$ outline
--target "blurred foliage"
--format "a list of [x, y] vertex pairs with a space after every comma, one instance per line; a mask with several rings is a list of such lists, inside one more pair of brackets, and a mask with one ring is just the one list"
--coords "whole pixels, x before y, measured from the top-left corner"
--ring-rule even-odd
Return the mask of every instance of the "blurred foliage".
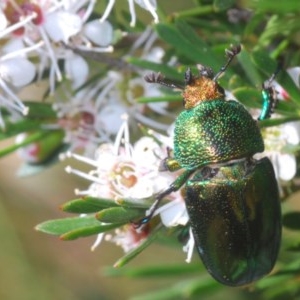
[[[98, 80], [107, 69], [114, 68], [115, 61], [120, 61], [134, 73], [135, 68], [159, 71], [175, 82], [183, 81], [185, 69], [198, 63], [211, 66], [214, 71], [218, 71], [224, 60], [224, 50], [231, 44], [242, 44], [242, 52], [220, 80], [221, 85], [232, 92], [242, 103], [251, 108], [261, 108], [259, 90], [262, 84], [275, 70], [279, 61], [284, 61], [284, 66], [276, 79], [284, 88], [290, 97], [289, 101], [280, 102], [276, 111], [278, 116], [262, 122], [263, 126], [273, 126], [300, 119], [300, 95], [298, 87], [285, 71], [286, 68], [300, 65], [300, 21], [300, 8], [298, 0], [279, 2], [268, 0], [254, 1], [212, 0], [194, 0], [192, 5], [184, 10], [170, 12], [169, 2], [158, 0], [160, 23], [152, 26], [159, 36], [159, 42], [166, 52], [165, 60], [175, 55], [179, 61], [175, 68], [164, 64], [156, 64], [132, 56], [122, 62], [122, 55], [131, 45], [125, 38], [117, 43], [115, 52], [111, 56], [107, 54], [90, 58], [93, 65], [93, 60], [101, 60], [106, 69], [102, 68], [100, 73], [95, 72], [90, 80]], [[64, 240], [68, 240], [98, 234], [118, 227], [133, 219], [143, 217], [153, 199], [141, 202], [124, 199], [117, 204], [106, 199], [86, 198], [69, 201], [62, 206], [62, 210], [73, 213], [89, 213], [86, 217], [74, 217], [48, 221], [38, 225], [37, 230], [60, 236]], [[300, 262], [299, 258], [300, 244], [299, 232], [300, 228], [299, 212], [290, 212], [289, 199], [299, 188], [299, 180], [297, 176], [292, 182], [284, 186], [283, 221], [284, 228], [281, 252], [273, 274], [251, 285], [240, 290], [240, 299], [297, 299], [300, 295], [299, 277], [300, 273]], [[189, 265], [183, 263], [172, 266], [152, 266], [133, 269], [127, 266], [120, 269], [106, 269], [105, 274], [111, 276], [128, 276], [132, 278], [164, 276], [178, 277], [178, 282], [158, 291], [152, 291], [133, 299], [198, 299], [203, 295], [216, 299], [213, 294], [230, 289], [222, 286], [209, 277], [199, 263], [194, 262]], [[21, 143], [0, 150], [1, 157], [35, 141], [45, 140], [51, 130], [47, 130], [43, 125], [54, 121], [56, 116], [48, 102], [34, 103], [27, 101], [30, 110], [30, 114], [17, 122], [10, 122], [4, 111], [3, 116], [7, 126], [0, 134], [0, 139], [5, 140], [23, 132], [33, 133]], [[138, 247], [116, 262], [116, 266], [122, 266], [135, 257], [154, 241], [172, 245], [176, 243], [177, 236], [184, 228], [169, 230], [157, 225], [149, 238]], [[135, 29], [129, 29], [126, 12], [121, 9], [116, 9], [111, 21], [123, 28], [137, 34], [144, 29], [145, 24], [139, 23]], [[178, 94], [170, 93], [157, 99], [143, 97], [137, 100], [143, 103], [158, 101], [182, 101]], [[104, 226], [99, 221], [111, 222]], [[89, 58], [88, 53], [77, 52]], [[49, 164], [40, 163], [47, 169]], [[96, 7], [101, 13], [101, 4]], [[57, 153], [52, 151], [50, 157]], [[49, 95], [45, 94], [46, 101]]]

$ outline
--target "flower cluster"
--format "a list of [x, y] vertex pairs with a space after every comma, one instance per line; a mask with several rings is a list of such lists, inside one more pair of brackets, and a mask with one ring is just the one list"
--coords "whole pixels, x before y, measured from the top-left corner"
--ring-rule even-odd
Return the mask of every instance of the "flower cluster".
[[[17, 96], [18, 92], [34, 80], [39, 81], [48, 76], [50, 94], [54, 94], [57, 82], [61, 82], [65, 78], [71, 79], [73, 91], [83, 85], [86, 81], [90, 72], [88, 63], [82, 56], [77, 54], [75, 50], [88, 51], [95, 53], [112, 52], [115, 34], [112, 24], [107, 20], [115, 1], [109, 2], [101, 18], [96, 20], [92, 15], [96, 1], [89, 0], [74, 1], [70, 0], [58, 1], [8, 0], [0, 5], [0, 40], [2, 45], [0, 55], [0, 86], [1, 92], [0, 105], [12, 114], [19, 113], [24, 115], [28, 114], [28, 109]], [[143, 0], [135, 2], [143, 8], [149, 11], [157, 22], [156, 1]], [[134, 25], [136, 17], [134, 9], [134, 0], [128, 1], [132, 20], [130, 24]], [[5, 126], [4, 121], [0, 117], [0, 125]]]
[[[175, 180], [179, 173], [159, 172], [159, 165], [161, 161], [167, 155], [166, 146], [171, 143], [170, 138], [151, 131], [149, 135], [141, 138], [132, 145], [130, 139], [127, 115], [123, 115], [121, 126], [117, 134], [116, 139], [114, 144], [108, 143], [104, 143], [97, 149], [95, 159], [89, 159], [74, 153], [69, 152], [68, 156], [84, 162], [96, 168], [87, 174], [69, 166], [66, 168], [67, 172], [78, 175], [92, 182], [88, 189], [83, 191], [76, 190], [77, 194], [83, 196], [88, 195], [94, 197], [103, 197], [117, 201], [118, 199], [129, 198], [139, 201], [153, 196], [164, 190]], [[165, 197], [170, 201], [156, 210], [155, 215], [159, 214], [163, 224], [168, 227], [180, 225], [186, 225], [188, 221], [188, 217], [183, 198], [180, 191]], [[106, 239], [108, 239], [123, 247], [124, 251], [129, 251], [135, 247], [152, 232], [148, 225], [141, 228], [137, 229], [131, 224], [117, 230], [114, 236], [107, 235]], [[189, 261], [190, 259], [193, 245], [189, 240], [187, 249]], [[100, 234], [92, 249], [102, 240], [103, 234]], [[193, 239], [192, 234], [189, 238]]]
[[[114, 51], [113, 44], [128, 33], [114, 27], [108, 19], [116, 1], [109, 1], [101, 16], [97, 18], [93, 15], [96, 1], [90, 0], [73, 1], [69, 0], [60, 1], [6, 0], [0, 7], [0, 40], [2, 45], [0, 55], [0, 127], [5, 128], [7, 120], [15, 122], [28, 114], [29, 108], [18, 96], [23, 89], [31, 84], [47, 80], [47, 100], [52, 102], [57, 115], [57, 119], [48, 121], [43, 125], [43, 129], [54, 130], [62, 129], [65, 133], [64, 142], [70, 145], [70, 151], [83, 151], [85, 155], [91, 157], [100, 143], [110, 141], [117, 132], [120, 125], [119, 118], [123, 113], [127, 113], [139, 121], [161, 130], [166, 129], [166, 125], [154, 121], [145, 113], [150, 110], [166, 115], [165, 104], [150, 105], [137, 103], [136, 98], [143, 96], [153, 96], [161, 93], [156, 87], [149, 87], [140, 79], [143, 75], [141, 71], [127, 66], [125, 62], [116, 62], [117, 71], [112, 70], [107, 72], [103, 69], [98, 81], [88, 82], [93, 70], [85, 57], [87, 52], [91, 55], [99, 56], [104, 63], [106, 58], [100, 55]], [[143, 59], [160, 62], [164, 54], [163, 49], [153, 46], [157, 35], [148, 27], [136, 40], [128, 50], [128, 56], [138, 49]], [[158, 22], [155, 0], [130, 0], [128, 4], [131, 17], [131, 26], [135, 26], [136, 18], [134, 3], [153, 14], [154, 22]], [[9, 118], [2, 118], [2, 109], [9, 114]], [[34, 161], [41, 162], [38, 158], [33, 157], [28, 162]], [[119, 69], [118, 63], [124, 64]], [[28, 148], [20, 150], [25, 153]], [[46, 156], [43, 154], [35, 153], [39, 156]], [[110, 59], [106, 64], [111, 65]], [[42, 148], [36, 144], [35, 148]], [[26, 153], [22, 157], [29, 157]], [[127, 87], [123, 86], [126, 81]]]

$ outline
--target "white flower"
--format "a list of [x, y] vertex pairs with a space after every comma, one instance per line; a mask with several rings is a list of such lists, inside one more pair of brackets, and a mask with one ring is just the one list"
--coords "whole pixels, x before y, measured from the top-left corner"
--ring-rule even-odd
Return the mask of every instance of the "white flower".
[[46, 14], [45, 19], [43, 26], [48, 35], [53, 42], [59, 42], [61, 41], [67, 44], [70, 38], [71, 37], [79, 33], [82, 27], [82, 22], [81, 17], [75, 14], [65, 11], [57, 11], [52, 13]]
[[58, 102], [53, 105], [53, 108], [57, 111], [58, 123], [55, 127], [64, 129], [65, 133], [65, 142], [70, 145], [69, 150], [74, 151], [83, 150], [83, 154], [90, 158], [94, 154], [95, 150], [101, 142], [108, 142], [110, 140], [105, 131], [99, 126], [97, 118], [99, 117], [94, 103], [87, 98], [85, 98], [85, 90], [83, 90], [78, 93], [76, 97], [71, 98], [69, 102]]
[[[42, 45], [38, 44], [33, 47], [25, 47], [21, 40], [15, 40], [12, 42], [10, 41], [3, 46], [2, 51], [3, 55], [0, 59], [0, 88], [2, 92], [0, 95], [0, 105], [12, 113], [16, 112], [21, 114], [26, 115], [28, 111], [28, 109], [16, 95], [16, 91], [32, 82], [36, 74], [36, 68], [34, 64], [26, 58], [26, 54], [32, 51], [41, 46]], [[0, 117], [0, 123], [3, 128], [4, 124]]]
[[182, 197], [179, 190], [179, 195], [173, 200], [157, 209], [157, 213], [160, 213], [160, 216], [163, 224], [167, 227], [171, 227], [181, 225], [185, 225], [189, 222], [189, 218], [184, 201], [182, 201]]
[[[156, 133], [155, 138], [150, 135], [139, 139], [134, 145], [130, 144], [129, 130], [127, 116], [124, 115], [122, 124], [116, 137], [114, 144], [105, 143], [100, 146], [97, 151], [94, 160], [72, 153], [67, 154], [76, 159], [84, 162], [96, 168], [88, 173], [77, 170], [69, 166], [66, 168], [67, 172], [78, 175], [92, 182], [89, 188], [84, 191], [75, 191], [79, 195], [86, 195], [103, 198], [109, 198], [113, 201], [117, 201], [125, 198], [136, 199], [136, 201], [142, 201], [147, 198], [152, 197], [167, 189], [176, 178], [179, 173], [159, 172], [159, 166], [162, 159], [167, 155], [165, 147], [158, 142], [160, 135]], [[189, 219], [186, 211], [185, 204], [180, 191], [171, 194], [165, 197], [169, 202], [163, 205], [156, 210], [154, 215], [159, 215], [164, 225], [170, 227], [181, 225], [186, 225]], [[150, 223], [137, 230], [131, 225], [125, 226], [121, 229], [116, 231], [115, 235], [106, 238], [122, 246], [125, 251], [128, 251], [135, 247], [147, 236]], [[94, 249], [102, 238], [100, 235], [92, 248]], [[191, 250], [189, 250], [188, 258], [191, 254]], [[165, 137], [160, 140], [167, 139]]]
[[298, 145], [300, 141], [300, 126], [299, 122], [291, 122], [278, 126], [274, 127], [270, 127], [264, 128], [262, 132], [265, 144], [265, 151], [263, 155], [267, 155], [271, 160], [274, 167], [275, 173], [277, 178], [286, 181], [291, 180], [295, 176], [297, 167], [296, 163], [296, 159], [294, 153], [288, 151], [288, 146]]
[[[55, 89], [55, 81], [62, 81], [63, 75], [58, 63], [59, 60], [65, 60], [65, 67], [68, 72], [69, 77], [73, 82], [73, 88], [77, 88], [85, 82], [89, 71], [87, 63], [81, 58], [72, 53], [72, 48], [82, 49], [92, 51], [103, 52], [112, 51], [113, 49], [110, 45], [113, 37], [111, 25], [107, 22], [102, 34], [102, 39], [106, 45], [100, 44], [95, 47], [89, 39], [96, 34], [91, 34], [85, 36], [84, 24], [92, 13], [95, 2], [94, 0], [71, 1], [73, 0], [35, 2], [24, 0], [13, 4], [9, 1], [3, 11], [5, 16], [9, 23], [7, 27], [1, 32], [0, 36], [6, 36], [12, 40], [17, 38], [21, 39], [26, 46], [36, 48], [32, 55], [39, 59], [38, 72], [38, 80], [42, 78], [45, 71], [49, 69], [49, 75], [50, 93], [53, 94]], [[92, 24], [93, 20], [86, 25]], [[34, 46], [39, 44], [39, 48]], [[74, 72], [80, 69], [80, 72]]]
[[79, 88], [79, 87], [85, 83], [88, 77], [89, 73], [89, 67], [85, 59], [84, 60], [81, 56], [77, 55], [70, 51], [70, 55], [66, 56], [65, 63], [65, 71], [67, 76], [72, 82], [72, 88], [75, 89]]
[[[158, 23], [159, 19], [156, 10], [157, 5], [156, 4], [156, 0], [128, 0], [130, 15], [131, 15], [131, 19], [130, 26], [135, 26], [136, 20], [136, 15], [134, 6], [134, 2], [138, 4], [141, 7], [150, 12], [154, 19], [154, 23]], [[116, 0], [109, 0], [109, 1], [100, 21], [102, 22], [106, 20], [109, 16], [110, 13], [114, 5]]]
[[145, 226], [137, 231], [134, 227], [134, 225], [130, 224], [131, 225], [126, 225], [116, 230], [114, 235], [107, 234], [105, 238], [106, 240], [114, 243], [118, 246], [122, 247], [125, 253], [126, 253], [135, 248], [144, 240], [146, 239], [150, 232], [149, 227], [150, 226]]
[[113, 38], [113, 28], [111, 24], [107, 21], [100, 22], [99, 20], [94, 20], [90, 22], [89, 22], [84, 26], [83, 31], [85, 35], [89, 40], [97, 45], [104, 47], [111, 45]]

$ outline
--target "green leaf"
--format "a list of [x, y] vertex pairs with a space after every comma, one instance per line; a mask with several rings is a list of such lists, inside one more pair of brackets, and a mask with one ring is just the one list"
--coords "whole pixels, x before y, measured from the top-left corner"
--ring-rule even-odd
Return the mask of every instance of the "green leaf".
[[264, 50], [255, 50], [257, 51], [253, 51], [251, 55], [251, 60], [255, 65], [258, 69], [260, 69], [262, 73], [263, 73], [267, 76], [266, 80], [267, 79], [274, 73], [278, 66], [278, 62], [270, 57], [268, 52]]
[[0, 150], [0, 157], [4, 156], [13, 152], [25, 146], [29, 145], [33, 143], [38, 143], [38, 152], [36, 155], [36, 165], [45, 163], [49, 162], [53, 157], [56, 163], [58, 153], [64, 149], [68, 148], [68, 145], [64, 144], [63, 145], [64, 131], [60, 130], [41, 130], [39, 131], [35, 131], [31, 133], [25, 134], [26, 136], [22, 142], [15, 143], [5, 148]]
[[300, 230], [300, 212], [289, 212], [284, 215], [282, 221], [283, 225], [288, 228], [294, 230]]
[[[262, 100], [261, 91], [257, 89], [254, 89], [246, 87], [243, 87], [232, 90], [232, 92], [239, 101], [240, 102], [247, 107], [252, 108], [261, 109], [262, 107]], [[287, 116], [284, 118], [278, 118], [282, 120], [281, 121], [280, 123], [290, 121], [299, 120], [300, 116], [294, 103], [290, 102], [283, 101], [279, 101], [275, 109], [275, 112], [282, 115]], [[271, 120], [265, 120], [261, 122], [269, 123], [272, 123], [274, 119], [269, 119]], [[275, 124], [278, 125], [279, 123]]]
[[299, 112], [300, 104], [300, 90], [287, 72], [283, 70], [281, 73], [278, 81], [283, 87], [290, 97], [291, 101], [295, 104], [297, 105], [298, 111], [299, 116], [300, 114], [300, 110]]
[[287, 252], [288, 251], [297, 252], [300, 252], [300, 242], [297, 242], [299, 243], [286, 247]]
[[168, 66], [164, 64], [155, 63], [150, 61], [145, 60], [133, 57], [128, 57], [130, 58], [127, 58], [128, 63], [132, 64], [141, 68], [145, 70], [150, 70], [161, 73], [168, 78], [176, 80], [183, 82], [184, 76], [183, 74], [178, 73], [178, 71], [172, 67]]
[[50, 133], [47, 131], [40, 131], [32, 134], [26, 138], [20, 143], [16, 143], [5, 148], [0, 150], [0, 158], [15, 151], [20, 148], [30, 144], [34, 142], [38, 141], [46, 137]]
[[74, 230], [87, 227], [91, 227], [98, 226], [100, 225], [99, 221], [96, 220], [94, 216], [84, 216], [82, 217], [77, 217], [58, 219], [46, 221], [36, 226], [36, 230], [49, 234], [56, 235], [61, 235]]
[[82, 198], [72, 200], [67, 202], [60, 207], [64, 211], [72, 213], [94, 213], [99, 211], [105, 208], [116, 206], [118, 206], [118, 205], [113, 199], [99, 198], [87, 196]]
[[163, 226], [159, 225], [151, 232], [151, 234], [140, 243], [139, 246], [133, 249], [127, 253], [114, 264], [114, 267], [121, 267], [125, 265], [133, 259], [151, 244], [157, 237], [160, 231], [161, 229], [162, 231], [162, 227]]
[[139, 103], [149, 103], [166, 102], [175, 102], [182, 101], [182, 97], [180, 94], [168, 95], [165, 94], [164, 96], [156, 97], [140, 97], [135, 100]]
[[234, 5], [235, 4], [235, 0], [214, 0], [213, 4], [215, 9], [218, 11], [223, 11], [228, 9]]
[[281, 14], [285, 14], [289, 12], [294, 14], [295, 13], [300, 11], [299, 1], [298, 0], [280, 1], [276, 1], [276, 3], [274, 3], [274, 1], [269, 0], [266, 0], [262, 1], [252, 1], [251, 3], [255, 5], [255, 7], [262, 11], [267, 12], [275, 12]]
[[139, 217], [141, 217], [145, 215], [145, 210], [139, 209], [120, 207], [110, 207], [112, 208], [108, 208], [101, 211], [96, 214], [96, 219], [97, 219], [102, 222], [107, 223], [126, 223], [130, 222]]
[[173, 286], [168, 286], [167, 288], [156, 291], [151, 291], [151, 293], [146, 294], [135, 297], [131, 299], [138, 300], [153, 300], [151, 299], [160, 300], [185, 299], [189, 299], [194, 296], [198, 296], [199, 297], [194, 299], [201, 299], [207, 294], [211, 293], [215, 293], [219, 290], [223, 288], [223, 286], [219, 284], [207, 275], [208, 276], [203, 276], [192, 279], [181, 281]]
[[[272, 119], [272, 118], [260, 121], [259, 123], [259, 127], [261, 128], [268, 127], [276, 126], [284, 124], [288, 122], [299, 121], [300, 119], [300, 117], [292, 116], [290, 117], [276, 118]], [[287, 150], [290, 147], [284, 148], [286, 147], [282, 148]], [[294, 148], [294, 154], [296, 150]]]
[[29, 107], [29, 111], [27, 115], [21, 119], [16, 122], [15, 121], [11, 121], [9, 117], [3, 115], [5, 126], [5, 128], [0, 128], [0, 140], [8, 138], [24, 132], [36, 131], [42, 128], [42, 123], [46, 121], [51, 122], [57, 118], [56, 113], [53, 109], [51, 104], [38, 102], [32, 102], [28, 101], [24, 103]]
[[[237, 57], [237, 58], [243, 69], [246, 75], [252, 84], [257, 87], [262, 85], [263, 82], [261, 77], [254, 65], [251, 59], [251, 57], [249, 53], [243, 48], [242, 50]], [[275, 70], [274, 68], [273, 72]]]
[[[135, 208], [139, 208], [148, 209], [153, 203], [155, 201], [154, 196], [152, 196], [148, 198], [120, 198], [116, 200], [116, 203], [122, 206], [126, 207]], [[164, 203], [163, 201], [162, 204]]]
[[68, 150], [69, 149], [69, 145], [65, 144], [63, 144], [50, 156], [47, 159], [42, 162], [37, 163], [33, 164], [25, 163], [21, 164], [17, 171], [17, 176], [20, 177], [27, 177], [37, 175], [37, 174], [46, 170], [50, 167], [58, 163], [60, 163], [59, 154]]
[[124, 276], [134, 278], [141, 278], [141, 277], [145, 278], [161, 276], [163, 277], [168, 276], [181, 276], [186, 274], [197, 273], [204, 269], [202, 264], [198, 263], [183, 263], [185, 264], [171, 265], [155, 265], [131, 268], [128, 267], [124, 268], [115, 268], [109, 267], [104, 269], [104, 275], [109, 276]]
[[268, 276], [258, 281], [255, 286], [262, 290], [262, 299], [285, 299], [287, 295], [291, 295], [295, 293], [299, 288], [299, 283], [297, 279], [299, 277], [300, 263], [299, 259], [295, 258], [291, 263], [286, 263], [281, 265], [279, 271], [272, 276]]
[[102, 224], [97, 220], [96, 220], [94, 216], [83, 216], [81, 217], [66, 218], [62, 219], [50, 220], [37, 225], [36, 230], [49, 234], [55, 235], [59, 235], [62, 240], [72, 240], [76, 239], [80, 237], [84, 237], [100, 233], [105, 232], [110, 230], [121, 226], [123, 224]]
[[250, 108], [255, 108], [260, 109], [262, 106], [261, 98], [261, 94], [258, 90], [246, 87], [241, 87], [231, 91], [238, 100], [240, 102], [244, 105]]
[[5, 124], [5, 128], [0, 128], [0, 140], [2, 140], [16, 135], [20, 133], [31, 131], [35, 131], [41, 127], [41, 123], [39, 120], [21, 119], [20, 121], [16, 122], [10, 122], [10, 121], [6, 119], [4, 120]]
[[65, 241], [73, 240], [81, 237], [85, 237], [101, 233], [120, 227], [125, 224], [116, 223], [112, 224], [103, 224], [99, 223], [98, 225], [91, 226], [89, 227], [79, 228], [68, 232], [60, 236], [60, 240], [61, 239]]
[[[213, 14], [215, 11], [215, 9], [213, 5], [202, 5], [200, 6], [196, 6], [190, 9], [181, 10], [173, 13], [174, 18], [179, 19], [177, 18], [181, 18], [183, 19], [195, 16], [199, 17], [200, 16]], [[201, 18], [197, 18], [197, 22], [199, 19]]]
[[24, 103], [29, 109], [28, 113], [26, 116], [26, 118], [33, 119], [56, 119], [57, 117], [57, 113], [53, 108], [52, 104], [50, 103], [41, 102], [25, 101]]
[[160, 23], [155, 26], [157, 32], [162, 40], [168, 43], [174, 47], [179, 53], [184, 55], [187, 58], [196, 63], [202, 63], [209, 66], [213, 67], [219, 65], [218, 61], [214, 55], [213, 55], [208, 46], [195, 32], [189, 25], [182, 21], [176, 22], [176, 27], [173, 25]]
[[[258, 68], [266, 75], [266, 79], [270, 78], [270, 76], [274, 73], [278, 66], [278, 63], [273, 59], [264, 51], [254, 51], [252, 55], [253, 61]], [[285, 70], [281, 69], [278, 75], [278, 80], [279, 82], [287, 92], [291, 98], [291, 99], [299, 108], [300, 104], [300, 91], [299, 89], [288, 73]]]

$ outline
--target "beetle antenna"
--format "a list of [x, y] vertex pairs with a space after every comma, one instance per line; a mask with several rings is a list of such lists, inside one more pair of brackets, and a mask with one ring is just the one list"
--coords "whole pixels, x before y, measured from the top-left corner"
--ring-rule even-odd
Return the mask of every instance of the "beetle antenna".
[[145, 81], [149, 83], [157, 83], [164, 86], [171, 88], [173, 88], [183, 90], [183, 87], [180, 86], [176, 84], [165, 79], [165, 78], [160, 72], [156, 73], [152, 72], [144, 76]]
[[241, 49], [241, 45], [240, 44], [236, 45], [231, 45], [230, 49], [226, 49], [225, 52], [228, 59], [224, 66], [221, 67], [218, 73], [214, 76], [213, 81], [217, 81], [217, 80], [223, 72], [224, 73], [228, 66], [236, 55], [240, 53]]

